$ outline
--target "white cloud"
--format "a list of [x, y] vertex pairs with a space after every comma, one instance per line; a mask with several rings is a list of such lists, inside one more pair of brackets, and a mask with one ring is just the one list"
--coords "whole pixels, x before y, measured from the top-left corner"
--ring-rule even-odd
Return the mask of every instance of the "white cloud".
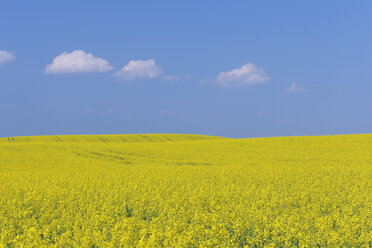
[[301, 92], [305, 91], [304, 90], [304, 88], [303, 87], [298, 85], [294, 82], [292, 82], [290, 87], [289, 87], [285, 90], [290, 93]]
[[263, 69], [259, 69], [252, 63], [248, 63], [239, 68], [226, 72], [220, 72], [215, 81], [215, 82], [221, 86], [226, 87], [242, 87], [251, 85], [256, 84], [263, 83], [270, 80], [270, 77], [265, 73]]
[[154, 60], [152, 59], [150, 60], [132, 60], [126, 65], [118, 71], [113, 74], [113, 78], [114, 77], [121, 80], [128, 81], [129, 81], [137, 79], [151, 79], [157, 77], [162, 74], [162, 69], [156, 65]]
[[5, 63], [10, 62], [16, 59], [16, 57], [11, 53], [6, 51], [0, 50], [0, 65]]
[[45, 70], [45, 74], [56, 74], [71, 73], [94, 72], [103, 72], [108, 71], [113, 69], [109, 62], [102, 58], [96, 57], [91, 54], [86, 52], [82, 50], [76, 50], [70, 53], [64, 52], [58, 56], [54, 58], [53, 63], [48, 65]]

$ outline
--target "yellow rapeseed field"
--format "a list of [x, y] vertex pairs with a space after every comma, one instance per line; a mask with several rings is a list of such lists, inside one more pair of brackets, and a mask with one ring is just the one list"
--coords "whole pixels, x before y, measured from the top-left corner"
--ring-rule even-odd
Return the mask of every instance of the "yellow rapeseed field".
[[20, 137], [0, 139], [0, 247], [327, 247], [372, 247], [372, 135], [349, 135], [341, 136], [232, 139], [207, 136], [154, 134], [150, 135], [108, 135]]

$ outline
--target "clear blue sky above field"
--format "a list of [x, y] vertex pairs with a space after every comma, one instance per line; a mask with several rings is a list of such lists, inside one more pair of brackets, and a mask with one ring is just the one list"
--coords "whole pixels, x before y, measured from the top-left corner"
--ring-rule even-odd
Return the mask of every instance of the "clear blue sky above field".
[[372, 1], [139, 1], [128, 1], [2, 1], [0, 8], [0, 136], [63, 134], [156, 133], [191, 133], [238, 137], [372, 133]]

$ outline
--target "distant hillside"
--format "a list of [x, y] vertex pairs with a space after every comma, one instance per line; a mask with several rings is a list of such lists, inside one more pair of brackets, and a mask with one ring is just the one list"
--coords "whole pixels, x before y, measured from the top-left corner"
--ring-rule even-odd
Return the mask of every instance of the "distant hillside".
[[124, 135], [70, 135], [48, 136], [28, 136], [12, 137], [0, 138], [0, 143], [7, 142], [117, 142], [115, 143], [122, 142], [140, 143], [143, 142], [155, 142], [178, 141], [205, 140], [218, 139], [227, 139], [221, 137], [202, 135], [176, 134], [126, 134]]

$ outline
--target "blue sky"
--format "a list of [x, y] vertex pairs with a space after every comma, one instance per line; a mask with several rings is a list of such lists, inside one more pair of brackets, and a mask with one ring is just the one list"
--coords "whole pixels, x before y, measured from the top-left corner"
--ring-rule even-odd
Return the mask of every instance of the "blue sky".
[[372, 28], [371, 1], [159, 1], [37, 1], [2, 1], [0, 12], [0, 136], [73, 134], [150, 133], [192, 133], [234, 137], [245, 137], [372, 133]]

